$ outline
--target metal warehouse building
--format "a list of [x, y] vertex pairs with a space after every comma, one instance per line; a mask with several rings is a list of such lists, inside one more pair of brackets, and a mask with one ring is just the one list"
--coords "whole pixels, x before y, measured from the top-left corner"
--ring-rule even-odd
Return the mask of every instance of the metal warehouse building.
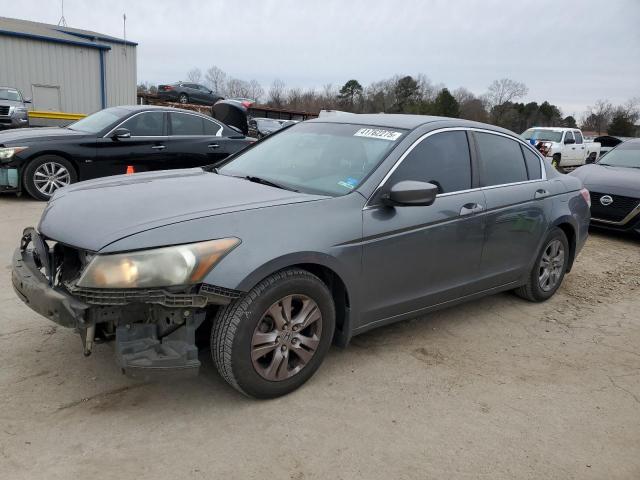
[[89, 114], [106, 107], [136, 103], [136, 43], [90, 31], [15, 19], [0, 17], [0, 85], [15, 87], [22, 91], [23, 95], [33, 99], [32, 110]]

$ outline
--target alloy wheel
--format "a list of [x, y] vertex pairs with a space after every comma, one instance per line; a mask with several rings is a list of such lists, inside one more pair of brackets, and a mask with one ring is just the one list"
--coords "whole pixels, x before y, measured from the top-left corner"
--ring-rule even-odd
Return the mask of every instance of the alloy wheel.
[[266, 380], [275, 381], [281, 381], [290, 378], [299, 372], [311, 361], [319, 345], [322, 332], [322, 315], [316, 302], [307, 296], [295, 294], [284, 297], [276, 302], [264, 313], [253, 334], [251, 344], [251, 355], [252, 363], [257, 373]]
[[69, 172], [66, 167], [56, 162], [46, 162], [37, 167], [33, 175], [33, 181], [35, 186], [40, 193], [46, 196], [50, 196], [59, 188], [69, 185], [71, 182], [71, 177]]
[[556, 239], [549, 243], [545, 249], [540, 261], [539, 268], [539, 275], [538, 279], [540, 288], [546, 292], [550, 291], [556, 287], [563, 273], [565, 256], [565, 250], [564, 246], [560, 240]]

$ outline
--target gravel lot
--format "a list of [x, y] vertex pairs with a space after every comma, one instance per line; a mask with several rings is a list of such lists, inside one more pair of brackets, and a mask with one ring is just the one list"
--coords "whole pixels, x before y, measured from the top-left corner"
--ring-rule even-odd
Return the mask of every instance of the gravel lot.
[[115, 366], [111, 345], [98, 345], [90, 358], [83, 358], [79, 337], [32, 312], [17, 299], [10, 285], [10, 259], [24, 226], [36, 224], [45, 204], [5, 195], [0, 200], [0, 345], [0, 475], [3, 480], [91, 478], [295, 479], [522, 478], [639, 479], [640, 471], [640, 241], [595, 231], [557, 296], [543, 304], [530, 304], [506, 293], [361, 335], [345, 350], [334, 348], [315, 377], [299, 391], [275, 401], [255, 401], [240, 396], [219, 378], [206, 352], [201, 355], [204, 365], [198, 379], [170, 384], [144, 384], [125, 378]]

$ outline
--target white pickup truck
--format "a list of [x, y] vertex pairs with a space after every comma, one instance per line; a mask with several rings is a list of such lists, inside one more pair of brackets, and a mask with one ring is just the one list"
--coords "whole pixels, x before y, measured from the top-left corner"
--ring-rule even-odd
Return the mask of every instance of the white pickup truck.
[[570, 128], [542, 127], [533, 127], [523, 132], [522, 136], [539, 150], [545, 157], [549, 157], [554, 167], [559, 170], [564, 171], [571, 170], [587, 163], [593, 163], [599, 157], [601, 145], [596, 142], [586, 142], [580, 129]]

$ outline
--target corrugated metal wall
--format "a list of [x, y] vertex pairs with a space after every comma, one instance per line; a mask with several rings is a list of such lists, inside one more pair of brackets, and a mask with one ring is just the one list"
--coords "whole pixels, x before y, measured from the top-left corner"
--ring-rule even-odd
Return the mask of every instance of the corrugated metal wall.
[[136, 104], [137, 96], [137, 76], [136, 53], [136, 46], [125, 45], [100, 41], [99, 43], [111, 46], [111, 50], [105, 51], [106, 82], [107, 96], [107, 106], [130, 105]]
[[[99, 50], [95, 49], [0, 35], [0, 84], [17, 87], [28, 97], [34, 97], [34, 85], [51, 86], [58, 86], [60, 93], [60, 107], [62, 111], [76, 113], [91, 113], [101, 109]], [[34, 104], [33, 108], [38, 110], [38, 105]]]
[[[59, 87], [60, 110], [64, 112], [89, 114], [102, 109], [100, 50], [92, 48], [0, 35], [0, 85], [13, 86], [21, 90], [26, 97], [35, 97], [32, 109], [54, 109], [47, 105], [38, 105], [38, 92], [43, 99], [45, 89], [38, 86]], [[106, 96], [107, 106], [136, 104], [136, 47], [106, 42], [98, 42], [112, 47], [104, 52], [106, 79]], [[53, 96], [54, 89], [50, 89], [48, 95], [49, 99]]]

